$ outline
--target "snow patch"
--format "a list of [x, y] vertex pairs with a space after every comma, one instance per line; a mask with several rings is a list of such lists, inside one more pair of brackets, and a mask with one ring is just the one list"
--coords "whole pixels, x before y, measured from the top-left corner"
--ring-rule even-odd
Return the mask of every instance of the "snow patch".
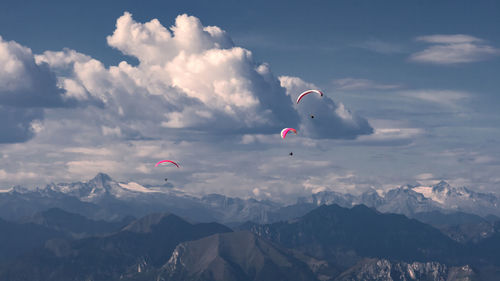
[[157, 193], [162, 191], [147, 188], [137, 183], [133, 182], [128, 182], [130, 183], [119, 183], [120, 187], [121, 187], [128, 190], [136, 192], [149, 193]]
[[438, 197], [434, 192], [433, 194], [433, 189], [432, 187], [424, 186], [420, 186], [418, 187], [414, 187], [413, 190], [414, 191], [421, 194], [426, 198], [430, 199], [439, 203], [443, 205], [444, 201], [443, 199]]

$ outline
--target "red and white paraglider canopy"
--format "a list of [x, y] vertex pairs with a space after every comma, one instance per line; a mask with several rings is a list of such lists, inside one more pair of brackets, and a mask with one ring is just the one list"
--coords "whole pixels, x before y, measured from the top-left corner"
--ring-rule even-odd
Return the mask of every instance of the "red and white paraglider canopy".
[[320, 95], [321, 96], [323, 96], [323, 93], [321, 91], [317, 90], [308, 90], [306, 91], [305, 91], [298, 96], [296, 103], [298, 104], [301, 99], [305, 96], [311, 93], [316, 93]]
[[171, 163], [178, 167], [179, 169], [179, 165], [175, 162], [170, 160], [163, 160], [158, 162], [157, 162], [155, 166], [156, 167], [162, 163]]

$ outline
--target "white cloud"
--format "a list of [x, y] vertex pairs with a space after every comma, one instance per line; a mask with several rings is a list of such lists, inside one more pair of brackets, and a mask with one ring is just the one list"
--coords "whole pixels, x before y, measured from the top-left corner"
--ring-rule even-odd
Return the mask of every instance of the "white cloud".
[[420, 173], [422, 174], [418, 174], [415, 178], [415, 179], [420, 180], [428, 180], [433, 179], [435, 178], [433, 174], [431, 173]]
[[104, 136], [113, 136], [121, 137], [122, 135], [121, 129], [118, 127], [113, 127], [101, 126], [102, 132]]
[[101, 160], [93, 159], [91, 160], [80, 160], [70, 161], [66, 164], [68, 172], [73, 175], [86, 176], [90, 175], [94, 175], [100, 172], [108, 173], [113, 174], [117, 172], [122, 166], [123, 168], [123, 163], [117, 161], [107, 160]]
[[[341, 103], [336, 104], [333, 100], [326, 95], [321, 98], [317, 95], [313, 95], [306, 99], [302, 99], [300, 103], [294, 106], [299, 113], [301, 118], [300, 129], [304, 135], [314, 138], [353, 139], [361, 135], [368, 135], [373, 133], [373, 129], [370, 125], [367, 120], [350, 111]], [[315, 85], [308, 83], [297, 77], [280, 76], [281, 85], [287, 89], [287, 92], [292, 100], [295, 101], [298, 95], [305, 90], [318, 88]], [[315, 118], [310, 118], [312, 114]]]
[[87, 155], [95, 155], [102, 156], [111, 155], [112, 153], [113, 152], [109, 149], [105, 148], [98, 148], [80, 147], [73, 147], [69, 148], [65, 148], [61, 150], [64, 152], [66, 152], [73, 153]]
[[[117, 27], [112, 36], [108, 36], [108, 43], [125, 54], [137, 57], [140, 63], [136, 67], [124, 62], [106, 69], [101, 62], [71, 50], [66, 49], [61, 52], [47, 52], [37, 57], [37, 60], [49, 63], [62, 77], [62, 86], [75, 98], [84, 99], [87, 92], [94, 98], [103, 102], [109, 118], [123, 125], [105, 124], [108, 128], [120, 129], [123, 134], [126, 130], [139, 131], [141, 135], [146, 135], [139, 123], [150, 121], [159, 124], [165, 128], [190, 129], [215, 132], [238, 133], [246, 131], [259, 132], [269, 132], [279, 129], [289, 122], [296, 125], [298, 119], [297, 114], [285, 92], [266, 64], [256, 64], [250, 51], [239, 47], [234, 47], [230, 38], [218, 27], [203, 27], [197, 18], [185, 15], [178, 16], [175, 25], [169, 29], [162, 26], [157, 19], [143, 24], [135, 22], [128, 12], [117, 20]], [[135, 120], [135, 124], [120, 122], [116, 119], [127, 121]]]
[[440, 182], [442, 179], [437, 178], [434, 174], [430, 173], [422, 173], [417, 175], [416, 174], [415, 178], [418, 182], [418, 184], [425, 186], [431, 186], [436, 184]]
[[369, 120], [369, 121], [374, 130], [372, 134], [359, 136], [356, 140], [344, 141], [346, 140], [335, 141], [336, 145], [340, 144], [348, 146], [369, 146], [367, 147], [375, 146], [384, 147], [409, 146], [414, 144], [418, 140], [426, 135], [426, 129], [417, 127], [407, 121], [403, 120], [372, 119]]
[[278, 144], [282, 141], [280, 136], [281, 135], [277, 133], [273, 135], [257, 134], [244, 134], [241, 138], [240, 144], [252, 144], [256, 143], [261, 144]]
[[460, 34], [450, 35], [441, 35], [437, 35], [421, 36], [416, 38], [417, 41], [421, 41], [430, 43], [443, 44], [455, 44], [464, 43], [483, 42], [483, 40], [469, 35]]
[[[108, 36], [108, 43], [128, 55], [136, 56], [140, 61], [137, 67], [124, 62], [106, 69], [102, 63], [88, 56], [66, 49], [61, 52], [47, 52], [36, 57], [38, 61], [49, 63], [60, 76], [61, 84], [71, 96], [81, 100], [89, 98], [102, 102], [106, 114], [95, 114], [98, 110], [93, 110], [91, 118], [102, 124], [101, 130], [105, 135], [126, 138], [138, 138], [161, 137], [161, 133], [171, 129], [187, 129], [222, 134], [240, 134], [245, 132], [253, 134], [272, 133], [284, 127], [302, 127], [310, 138], [337, 138], [352, 139], [358, 135], [371, 133], [371, 128], [366, 120], [352, 113], [341, 104], [337, 105], [328, 97], [323, 104], [309, 105], [307, 101], [299, 108], [294, 108], [292, 99], [286, 93], [308, 85], [303, 81], [283, 84], [284, 79], [290, 82], [294, 79], [282, 77], [280, 82], [271, 72], [268, 65], [255, 63], [250, 51], [234, 46], [227, 34], [218, 27], [204, 27], [197, 18], [185, 15], [178, 16], [175, 25], [168, 29], [155, 20], [143, 24], [135, 22], [129, 12], [117, 19], [117, 26], [112, 36]], [[308, 118], [299, 118], [299, 114], [311, 106], [324, 116], [312, 124]]]
[[63, 91], [56, 86], [56, 81], [55, 76], [48, 68], [46, 64], [37, 64], [30, 49], [12, 41], [5, 41], [0, 36], [0, 104], [18, 107], [52, 107], [63, 106], [65, 102], [64, 100]]
[[113, 35], [107, 37], [108, 44], [116, 48], [124, 53], [138, 58], [140, 62], [150, 65], [163, 65], [182, 53], [186, 55], [194, 54], [198, 54], [211, 49], [221, 49], [232, 48], [233, 44], [231, 40], [224, 31], [217, 27], [211, 26], [204, 27], [198, 18], [184, 14], [177, 17], [174, 26], [171, 27], [172, 32], [165, 27], [156, 19], [154, 19], [144, 24], [138, 23], [134, 21], [130, 13], [126, 12], [117, 21], [115, 30]]
[[343, 173], [329, 172], [320, 176], [311, 176], [306, 179], [303, 183], [304, 188], [311, 193], [316, 193], [324, 191], [331, 190], [343, 193], [359, 194], [367, 190], [373, 188], [369, 185], [364, 184], [358, 182], [359, 180], [357, 176], [353, 173], [348, 171]]
[[32, 172], [19, 171], [10, 173], [5, 171], [4, 169], [0, 169], [0, 180], [5, 181], [20, 181], [28, 179], [33, 179], [37, 177], [38, 176], [36, 173]]
[[500, 49], [494, 47], [487, 44], [484, 40], [469, 35], [457, 34], [455, 35], [434, 35], [417, 37], [415, 40], [433, 44], [422, 51], [415, 53], [410, 56], [410, 60], [418, 62], [440, 64], [452, 64], [473, 62], [485, 60], [495, 56], [500, 55]]
[[71, 97], [65, 95], [64, 91], [57, 86], [57, 82], [55, 76], [45, 63], [36, 63], [33, 55], [30, 49], [12, 41], [6, 41], [0, 36], [0, 130], [2, 133], [0, 136], [0, 143], [7, 143], [24, 142], [32, 138], [42, 127], [40, 122], [44, 117], [43, 108], [70, 106], [75, 104]]
[[389, 90], [401, 88], [401, 85], [395, 84], [384, 84], [378, 83], [374, 81], [366, 79], [350, 78], [343, 78], [341, 79], [337, 79], [333, 81], [333, 83], [337, 89], [342, 90]]
[[[52, 181], [71, 181], [91, 178], [98, 172], [104, 172], [119, 180], [133, 180], [147, 184], [154, 184], [168, 176], [169, 181], [177, 187], [198, 194], [217, 192], [239, 196], [255, 196], [253, 191], [257, 188], [259, 197], [304, 194], [303, 182], [307, 176], [320, 173], [318, 168], [329, 169], [335, 166], [329, 161], [316, 159], [304, 150], [316, 148], [316, 138], [332, 138], [351, 139], [361, 134], [371, 134], [371, 128], [366, 120], [353, 114], [343, 105], [325, 97], [318, 104], [307, 98], [299, 109], [293, 103], [294, 95], [306, 86], [315, 87], [300, 79], [288, 77], [287, 88], [282, 87], [283, 79], [278, 79], [267, 64], [256, 63], [250, 51], [233, 45], [228, 35], [218, 27], [203, 27], [197, 18], [184, 15], [178, 17], [173, 27], [165, 28], [156, 20], [145, 23], [134, 22], [130, 14], [126, 13], [117, 20], [117, 30], [107, 39], [110, 45], [126, 54], [137, 57], [139, 64], [135, 66], [125, 62], [107, 67], [102, 62], [74, 50], [48, 51], [35, 56], [36, 63], [48, 66], [65, 97], [89, 106], [40, 109], [40, 114], [46, 114], [43, 124], [27, 117], [26, 129], [37, 136], [28, 143], [2, 146], [10, 155], [0, 159], [0, 168], [10, 175], [15, 171], [36, 173], [35, 177], [18, 178], [10, 176], [2, 179], [2, 183], [13, 184], [19, 183], [40, 185]], [[295, 127], [301, 129], [300, 134], [285, 143], [278, 137], [282, 127]], [[172, 159], [180, 162], [181, 169], [154, 168], [154, 163], [162, 159]], [[291, 168], [299, 180], [283, 188], [284, 176]], [[317, 110], [318, 124], [310, 123], [308, 109]], [[292, 150], [302, 157], [290, 163], [288, 153]], [[309, 175], [300, 175], [306, 164]], [[269, 168], [266, 163], [275, 163]]]
[[419, 137], [424, 134], [424, 130], [420, 128], [375, 128], [374, 134], [367, 136], [360, 136], [354, 144], [377, 145], [386, 145], [390, 146], [401, 145], [407, 145], [412, 143], [414, 139]]
[[422, 89], [424, 90], [420, 90], [404, 91], [399, 93], [404, 96], [413, 98], [427, 102], [435, 104], [452, 108], [458, 108], [460, 103], [467, 99], [471, 97], [471, 94], [462, 91], [446, 90], [440, 90]]
[[252, 191], [253, 194], [257, 197], [259, 197], [260, 193], [260, 190], [258, 188], [254, 188]]

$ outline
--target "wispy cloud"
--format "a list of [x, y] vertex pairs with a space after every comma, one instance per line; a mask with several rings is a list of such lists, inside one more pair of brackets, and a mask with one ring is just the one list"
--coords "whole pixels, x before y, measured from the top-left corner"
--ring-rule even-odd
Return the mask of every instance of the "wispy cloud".
[[455, 159], [459, 162], [476, 165], [493, 165], [497, 166], [500, 165], [500, 159], [495, 154], [488, 155], [482, 152], [476, 151], [472, 151], [464, 149], [455, 149], [453, 150], [447, 150], [441, 153], [441, 155]]
[[427, 133], [425, 129], [414, 126], [406, 121], [400, 120], [378, 119], [370, 119], [369, 121], [374, 129], [373, 133], [369, 135], [363, 135], [359, 136], [353, 141], [335, 141], [336, 145], [340, 144], [348, 146], [388, 147], [405, 146], [413, 145], [414, 141], [426, 135]]
[[433, 44], [422, 51], [414, 53], [410, 56], [410, 60], [415, 62], [439, 64], [451, 64], [475, 62], [485, 60], [500, 55], [500, 49], [499, 49], [487, 44], [484, 40], [469, 35], [458, 34], [454, 35], [431, 35], [418, 37], [414, 40], [418, 41]]
[[422, 173], [415, 176], [415, 179], [419, 184], [429, 186], [437, 184], [441, 179], [435, 176], [434, 174], [430, 173]]
[[469, 93], [461, 91], [447, 90], [430, 90], [426, 89], [422, 90], [402, 91], [404, 92], [399, 93], [404, 96], [413, 98], [439, 105], [453, 108], [457, 108], [462, 101], [471, 97]]
[[397, 84], [385, 84], [366, 79], [351, 78], [347, 78], [337, 79], [332, 82], [338, 89], [343, 90], [389, 90], [401, 88], [401, 85]]

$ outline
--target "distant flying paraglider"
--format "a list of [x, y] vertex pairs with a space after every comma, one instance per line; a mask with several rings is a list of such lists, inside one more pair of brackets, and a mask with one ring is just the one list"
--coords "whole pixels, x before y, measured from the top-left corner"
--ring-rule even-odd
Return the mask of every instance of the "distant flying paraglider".
[[[179, 167], [179, 166], [176, 162], [169, 160], [164, 160], [157, 162], [155, 166], [156, 167], [158, 167], [160, 164], [165, 163], [170, 163], [174, 164], [178, 169]], [[168, 180], [168, 178], [163, 179], [165, 180], [166, 183]]]
[[[286, 135], [291, 131], [295, 133], [296, 135], [297, 133], [297, 131], [293, 128], [285, 128], [281, 131], [281, 135], [282, 139], [285, 139]], [[293, 152], [290, 152], [289, 155], [292, 156], [293, 156]]]
[[157, 162], [155, 166], [155, 167], [159, 167], [157, 166], [163, 163], [170, 163], [174, 164], [178, 169], [179, 167], [179, 166], [176, 162], [169, 160], [164, 160]]
[[296, 103], [298, 104], [303, 97], [311, 93], [316, 93], [320, 95], [321, 96], [323, 96], [323, 93], [321, 91], [317, 90], [309, 90], [305, 91], [298, 96]]
[[285, 128], [281, 131], [281, 135], [282, 139], [286, 139], [285, 138], [289, 131], [291, 131], [295, 133], [296, 135], [297, 133], [297, 131], [293, 128]]

